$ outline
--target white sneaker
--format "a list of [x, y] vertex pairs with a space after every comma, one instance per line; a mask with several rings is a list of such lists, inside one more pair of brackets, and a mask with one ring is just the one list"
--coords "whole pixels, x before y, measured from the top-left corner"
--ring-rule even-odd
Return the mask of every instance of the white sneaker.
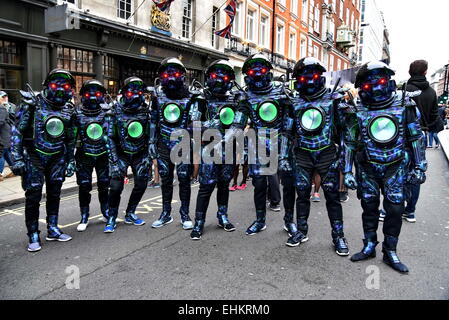
[[88, 225], [88, 223], [81, 223], [83, 224], [79, 224], [77, 227], [77, 231], [79, 232], [82, 232], [86, 230]]
[[192, 221], [185, 221], [180, 223], [182, 224], [184, 230], [189, 230], [193, 229], [194, 226]]

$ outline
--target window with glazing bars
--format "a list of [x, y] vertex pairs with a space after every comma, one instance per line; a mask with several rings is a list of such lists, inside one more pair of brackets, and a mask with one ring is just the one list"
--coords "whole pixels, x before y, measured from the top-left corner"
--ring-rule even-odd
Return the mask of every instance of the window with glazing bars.
[[20, 53], [16, 43], [10, 41], [0, 40], [0, 63], [16, 65], [20, 65]]
[[127, 20], [131, 16], [132, 0], [117, 0], [117, 17], [123, 19]]
[[58, 47], [57, 52], [57, 67], [65, 69], [73, 72], [82, 73], [93, 73], [93, 53], [89, 51], [82, 50], [64, 47]]
[[183, 10], [182, 31], [182, 37], [186, 38], [190, 38], [191, 34], [192, 24], [192, 7], [193, 1], [191, 0], [184, 0], [183, 3]]

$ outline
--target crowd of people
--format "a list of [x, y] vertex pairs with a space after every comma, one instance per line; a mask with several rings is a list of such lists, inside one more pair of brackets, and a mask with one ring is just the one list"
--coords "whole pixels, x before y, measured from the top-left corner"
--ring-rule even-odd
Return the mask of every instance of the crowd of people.
[[[106, 101], [107, 91], [101, 82], [88, 79], [79, 90], [80, 104], [74, 106], [72, 102], [75, 86], [75, 79], [67, 70], [55, 69], [49, 73], [39, 94], [22, 91], [23, 101], [14, 113], [14, 121], [7, 121], [11, 128], [11, 144], [3, 142], [3, 154], [16, 175], [21, 175], [26, 198], [25, 217], [29, 240], [27, 251], [40, 251], [39, 208], [44, 182], [47, 189], [47, 241], [68, 241], [73, 238], [58, 228], [60, 194], [64, 179], [75, 174], [79, 185], [79, 199], [81, 218], [77, 231], [85, 231], [89, 224], [93, 169], [97, 173], [98, 197], [105, 224], [104, 233], [112, 233], [116, 230], [120, 204], [128, 169], [132, 168], [134, 184], [125, 212], [125, 224], [143, 226], [146, 222], [135, 213], [148, 186], [161, 188], [163, 208], [159, 218], [151, 224], [153, 228], [161, 228], [174, 221], [172, 214], [173, 185], [176, 174], [179, 183], [180, 221], [183, 229], [191, 230], [190, 239], [200, 240], [204, 232], [206, 216], [212, 193], [217, 188], [217, 224], [228, 233], [236, 230], [228, 214], [230, 192], [247, 189], [248, 174], [254, 187], [255, 220], [246, 230], [246, 235], [255, 235], [266, 229], [266, 210], [281, 211], [281, 201], [284, 207], [284, 228], [288, 235], [287, 246], [296, 247], [309, 240], [308, 218], [311, 212], [311, 201], [320, 201], [319, 188], [324, 194], [330, 224], [332, 245], [339, 256], [349, 256], [349, 248], [344, 233], [342, 202], [348, 201], [348, 188], [356, 190], [363, 209], [363, 249], [350, 258], [354, 263], [376, 257], [378, 218], [384, 221], [383, 261], [397, 271], [405, 273], [409, 270], [397, 257], [397, 246], [403, 218], [414, 214], [420, 185], [426, 181], [425, 132], [436, 133], [441, 129], [435, 93], [426, 82], [427, 61], [414, 61], [410, 67], [411, 78], [405, 91], [398, 90], [393, 77], [395, 73], [388, 65], [376, 61], [365, 64], [358, 71], [353, 89], [326, 86], [325, 67], [318, 59], [307, 57], [297, 62], [293, 71], [293, 87], [273, 80], [272, 65], [263, 54], [248, 57], [243, 66], [246, 87], [242, 88], [236, 83], [233, 66], [224, 60], [215, 61], [205, 71], [206, 83], [188, 86], [185, 81], [187, 70], [177, 58], [165, 58], [157, 71], [159, 78], [157, 87], [149, 88], [138, 76], [125, 79], [117, 101]], [[211, 129], [215, 130], [214, 146], [210, 148], [209, 141], [202, 141], [198, 153], [173, 161], [186, 134], [188, 142], [198, 129], [202, 134]], [[250, 150], [264, 150], [269, 157], [273, 152], [277, 147], [275, 171], [259, 157], [251, 158]], [[198, 179], [199, 188], [193, 222], [190, 217], [191, 179]], [[245, 135], [253, 129], [256, 139], [250, 139]], [[201, 159], [199, 166], [192, 164], [190, 158]], [[240, 143], [245, 153], [236, 154]], [[383, 194], [383, 215], [379, 204]], [[239, 181], [240, 165], [244, 176]], [[230, 143], [235, 146], [229, 150], [225, 146]], [[3, 107], [5, 94], [0, 92]], [[215, 161], [204, 161], [211, 155]], [[234, 160], [230, 163], [225, 161], [229, 156]]]

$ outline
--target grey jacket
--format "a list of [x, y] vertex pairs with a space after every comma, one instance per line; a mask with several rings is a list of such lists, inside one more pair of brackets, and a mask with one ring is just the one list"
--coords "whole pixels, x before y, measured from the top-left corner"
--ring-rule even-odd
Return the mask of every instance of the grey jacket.
[[4, 148], [10, 148], [11, 144], [10, 142], [11, 134], [11, 130], [12, 130], [9, 119], [9, 113], [5, 105], [0, 105], [0, 152], [3, 153]]

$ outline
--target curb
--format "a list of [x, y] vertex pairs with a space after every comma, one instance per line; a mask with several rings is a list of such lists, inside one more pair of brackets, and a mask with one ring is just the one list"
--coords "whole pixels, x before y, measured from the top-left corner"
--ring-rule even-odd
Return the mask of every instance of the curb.
[[[11, 206], [25, 203], [25, 196], [9, 200], [1, 201], [0, 202], [0, 209]], [[61, 189], [61, 196], [78, 190], [78, 185], [74, 186], [73, 186]], [[46, 192], [42, 192], [42, 198], [41, 202], [46, 200]], [[91, 186], [96, 187], [97, 186], [97, 182], [93, 182]]]
[[449, 130], [445, 129], [438, 134], [438, 139], [440, 140], [440, 144], [446, 156], [446, 158], [448, 161], [449, 163]]
[[[11, 206], [25, 203], [25, 196], [9, 200], [1, 201], [0, 202], [0, 209]], [[77, 191], [78, 191], [79, 185], [69, 187], [61, 189], [61, 196], [70, 193]], [[46, 192], [42, 192], [42, 198], [41, 202], [46, 200]], [[95, 188], [97, 187], [97, 181], [92, 182], [92, 187]], [[128, 178], [131, 179], [133, 178], [133, 174], [127, 174]]]

